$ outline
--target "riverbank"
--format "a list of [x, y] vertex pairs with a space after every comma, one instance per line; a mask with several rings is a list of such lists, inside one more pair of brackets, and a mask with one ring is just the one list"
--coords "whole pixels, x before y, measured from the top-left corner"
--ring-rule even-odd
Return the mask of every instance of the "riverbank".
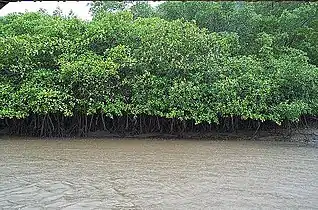
[[[261, 130], [257, 131], [249, 130], [238, 130], [234, 132], [220, 132], [216, 131], [208, 132], [194, 132], [172, 133], [160, 133], [158, 132], [138, 134], [124, 133], [114, 133], [103, 131], [88, 132], [85, 136], [81, 137], [73, 136], [65, 137], [63, 138], [70, 139], [75, 139], [79, 138], [90, 139], [115, 139], [119, 138], [136, 139], [164, 139], [168, 140], [175, 139], [183, 140], [181, 139], [198, 140], [219, 140], [223, 141], [230, 140], [239, 140], [266, 141], [282, 141], [291, 142], [312, 143], [318, 146], [318, 128], [312, 127], [311, 128], [291, 129], [285, 129], [281, 128], [279, 129]], [[7, 134], [0, 130], [0, 136], [7, 138], [15, 137], [19, 136]], [[60, 138], [62, 137], [46, 137], [42, 139], [51, 139]], [[20, 136], [21, 137], [27, 137], [25, 136]]]
[[233, 140], [246, 139], [264, 141], [281, 141], [304, 142], [318, 142], [318, 128], [308, 128], [306, 129], [299, 129], [295, 130], [281, 129], [257, 131], [239, 130], [235, 132], [189, 132], [173, 134], [157, 133], [150, 133], [133, 135], [129, 134], [114, 134], [107, 132], [103, 131], [99, 131], [93, 132], [88, 133], [86, 137], [91, 138], [146, 138], [174, 139], [190, 139], [197, 140], [201, 139], [218, 140]]

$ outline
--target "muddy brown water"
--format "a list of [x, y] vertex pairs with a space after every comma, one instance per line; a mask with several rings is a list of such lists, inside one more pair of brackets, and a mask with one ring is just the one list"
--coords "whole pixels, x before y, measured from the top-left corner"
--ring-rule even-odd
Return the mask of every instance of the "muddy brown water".
[[291, 143], [251, 141], [212, 141], [178, 140], [122, 139], [75, 140], [65, 139], [52, 139], [48, 140], [38, 139], [7, 139], [0, 141], [0, 209], [214, 209], [318, 209], [318, 148]]

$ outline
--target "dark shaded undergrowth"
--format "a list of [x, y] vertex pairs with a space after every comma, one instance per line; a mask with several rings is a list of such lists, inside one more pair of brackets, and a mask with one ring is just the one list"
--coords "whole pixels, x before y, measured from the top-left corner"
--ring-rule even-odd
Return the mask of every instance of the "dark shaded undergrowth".
[[197, 124], [192, 120], [185, 121], [176, 119], [171, 119], [145, 115], [139, 116], [106, 117], [101, 114], [97, 115], [82, 116], [78, 115], [71, 117], [65, 117], [62, 115], [33, 115], [23, 119], [4, 119], [0, 120], [0, 130], [2, 134], [10, 135], [23, 136], [48, 137], [83, 137], [90, 136], [93, 132], [98, 136], [103, 137], [103, 135], [124, 137], [129, 136], [139, 136], [143, 134], [154, 134], [157, 136], [165, 136], [170, 135], [176, 137], [188, 137], [188, 133], [196, 134], [198, 137], [203, 136], [207, 133], [220, 133], [228, 135], [239, 132], [252, 133], [255, 137], [261, 131], [269, 131], [274, 132], [277, 130], [285, 130], [285, 132], [291, 132], [297, 129], [301, 129], [310, 127], [314, 127], [318, 128], [318, 119], [311, 117], [302, 117], [299, 122], [284, 122], [279, 126], [275, 123], [270, 121], [262, 122], [254, 120], [243, 120], [238, 117], [223, 118], [219, 120], [220, 124], [210, 123], [203, 123]]

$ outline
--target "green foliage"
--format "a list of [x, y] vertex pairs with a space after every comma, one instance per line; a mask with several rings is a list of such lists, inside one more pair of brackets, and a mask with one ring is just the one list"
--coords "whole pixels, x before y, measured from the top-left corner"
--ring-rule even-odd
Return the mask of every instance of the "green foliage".
[[318, 22], [318, 4], [311, 2], [205, 2], [191, 1], [185, 2], [167, 1], [159, 5], [158, 11], [158, 15], [162, 18], [169, 20], [184, 19], [188, 21], [195, 21], [198, 26], [202, 28], [206, 28], [211, 32], [233, 32], [238, 34], [240, 45], [242, 46], [240, 54], [249, 55], [258, 53], [254, 48], [257, 39], [260, 33], [266, 33], [273, 36], [273, 45], [278, 49], [285, 47], [290, 47], [302, 50], [306, 52], [312, 64], [318, 65], [317, 54], [318, 44], [317, 40]]
[[114, 13], [126, 11], [130, 11], [136, 19], [137, 18], [139, 17], [146, 18], [158, 16], [157, 15], [156, 9], [149, 4], [149, 2], [137, 1], [96, 1], [91, 3], [90, 4], [90, 11], [94, 17], [95, 18], [97, 18], [104, 13]]
[[97, 13], [106, 12], [113, 12], [122, 11], [128, 6], [129, 2], [127, 1], [95, 1], [91, 3], [90, 4], [90, 12], [95, 16], [99, 14]]
[[156, 12], [154, 8], [147, 2], [135, 2], [137, 3], [130, 7], [130, 11], [131, 11], [135, 18], [141, 17], [144, 18], [148, 18], [156, 16]]
[[[43, 12], [20, 14], [13, 14], [0, 18], [0, 118], [25, 118], [33, 114], [38, 115], [56, 114], [65, 116], [101, 114], [111, 117], [145, 115], [184, 120], [192, 120], [196, 123], [219, 123], [220, 118], [234, 116], [248, 119], [281, 123], [285, 120], [297, 121], [302, 115], [318, 115], [318, 91], [317, 44], [317, 22], [315, 14], [317, 3], [297, 4], [287, 7], [273, 9], [267, 4], [224, 2], [217, 3], [199, 2], [167, 2], [158, 7], [158, 13], [146, 3], [137, 3], [130, 7], [131, 12], [125, 11], [126, 3], [109, 4], [110, 11], [104, 12], [100, 7], [106, 5], [95, 2], [92, 10], [97, 14], [91, 22], [81, 21], [75, 17], [51, 16]], [[264, 12], [266, 8], [272, 12], [268, 14]]]

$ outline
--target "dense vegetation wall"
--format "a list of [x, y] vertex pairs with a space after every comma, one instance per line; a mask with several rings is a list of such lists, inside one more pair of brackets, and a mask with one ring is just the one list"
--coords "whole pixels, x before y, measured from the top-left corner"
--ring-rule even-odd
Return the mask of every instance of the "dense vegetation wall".
[[[13, 14], [0, 18], [0, 127], [8, 127], [13, 134], [48, 135], [84, 134], [90, 131], [103, 130], [138, 133], [151, 132], [181, 132], [191, 130], [222, 129], [231, 130], [239, 128], [258, 127], [259, 122], [277, 123], [297, 121], [305, 116], [318, 116], [318, 93], [317, 42], [317, 16], [309, 21], [311, 25], [306, 25], [306, 32], [299, 30], [291, 39], [285, 29], [274, 25], [275, 33], [270, 33], [266, 28], [251, 32], [242, 32], [242, 26], [250, 30], [261, 26], [261, 21], [270, 21], [248, 5], [249, 13], [231, 10], [233, 16], [240, 14], [251, 15], [255, 25], [237, 24], [230, 27], [239, 27], [240, 34], [234, 30], [218, 30], [176, 18], [164, 18], [157, 15], [146, 18], [137, 17], [134, 13], [127, 11], [111, 13], [99, 12], [91, 22], [83, 21], [74, 17], [52, 16], [42, 12], [21, 14]], [[308, 16], [312, 17], [311, 12], [317, 12], [317, 4], [307, 4], [293, 8], [291, 13], [286, 9], [279, 13], [282, 21], [293, 21], [298, 24], [294, 13], [304, 14], [309, 11]], [[244, 17], [246, 21], [251, 21], [250, 17]]]

